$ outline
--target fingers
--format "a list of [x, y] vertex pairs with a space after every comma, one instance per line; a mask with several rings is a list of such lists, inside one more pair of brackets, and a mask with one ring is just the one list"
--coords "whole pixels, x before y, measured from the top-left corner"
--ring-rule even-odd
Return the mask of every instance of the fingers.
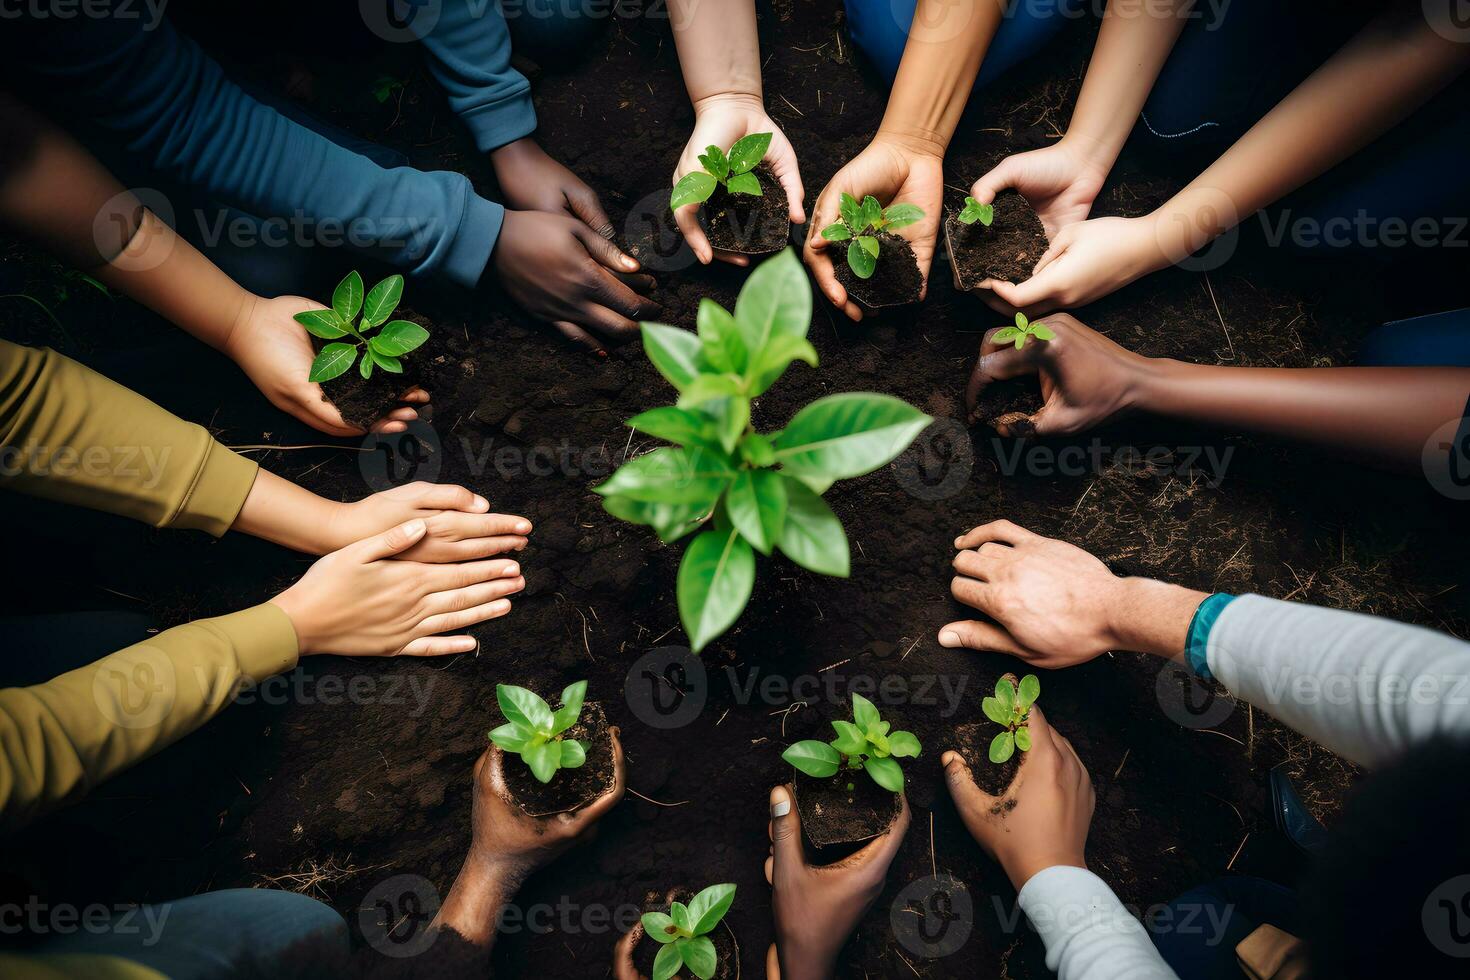
[[1014, 162], [1015, 157], [1007, 157], [976, 181], [972, 187], [971, 194], [977, 201], [983, 204], [993, 202], [995, 197], [1000, 191], [1014, 187], [1019, 177], [1020, 166]]
[[604, 357], [608, 355], [602, 343], [580, 327], [568, 321], [553, 321], [551, 325], [564, 337], [576, 345]]
[[309, 387], [311, 393], [299, 397], [293, 396], [295, 408], [290, 412], [300, 420], [313, 428], [333, 436], [344, 437], [364, 434], [361, 429], [348, 425], [335, 405], [323, 398], [321, 386], [313, 383]]
[[400, 401], [410, 404], [419, 405], [430, 403], [430, 394], [425, 390], [419, 387], [414, 387], [400, 396]]
[[602, 206], [598, 196], [590, 187], [582, 186], [566, 188], [565, 194], [571, 213], [586, 224], [595, 234], [604, 239], [611, 241], [615, 233], [614, 226]]
[[1056, 276], [1035, 275], [1018, 286], [1002, 281], [992, 281], [990, 288], [994, 295], [1016, 310], [1029, 311], [1028, 315], [1034, 318], [1058, 306], [1059, 283], [1055, 282]]
[[465, 541], [483, 538], [517, 537], [523, 538], [531, 533], [533, 526], [529, 520], [518, 515], [469, 511], [465, 508], [450, 509], [435, 519], [435, 532], [437, 537], [449, 541]]
[[951, 564], [960, 574], [981, 582], [990, 582], [1003, 563], [1015, 556], [1013, 547], [993, 542], [984, 542], [976, 549], [959, 550]]
[[[770, 816], [769, 827], [773, 861], [783, 867], [800, 868], [806, 864], [801, 841], [801, 820], [795, 806], [794, 791], [790, 785], [780, 785], [773, 788], [769, 795]], [[767, 875], [773, 881], [773, 876]]]
[[614, 725], [609, 730], [613, 745], [614, 767], [614, 784], [609, 790], [591, 804], [572, 815], [567, 815], [570, 819], [570, 827], [579, 833], [588, 828], [620, 802], [626, 792], [626, 769], [624, 755], [620, 739], [620, 729]]
[[898, 817], [886, 832], [868, 843], [844, 863], [859, 864], [867, 867], [879, 878], [886, 874], [888, 868], [901, 846], [911, 821], [911, 814], [906, 795], [900, 793], [901, 809]]
[[712, 248], [704, 231], [697, 218], [698, 205], [691, 204], [680, 208], [674, 212], [676, 224], [691, 249], [700, 263], [708, 265], [714, 257]]
[[443, 562], [467, 562], [524, 550], [529, 543], [527, 538], [519, 536], [496, 536], [480, 538], [470, 538], [460, 541], [439, 542], [431, 554], [427, 554], [420, 560]]
[[1037, 538], [1036, 534], [1008, 520], [1000, 519], [974, 528], [957, 538], [954, 543], [957, 549], [975, 548], [984, 543], [992, 541], [1016, 546]]
[[962, 814], [978, 815], [990, 809], [996, 802], [995, 798], [981, 790], [975, 783], [969, 767], [962, 756], [954, 750], [948, 750], [941, 757], [946, 785], [957, 807]]
[[770, 159], [772, 171], [786, 193], [788, 201], [790, 221], [795, 224], [804, 224], [806, 219], [804, 207], [804, 189], [794, 152], [788, 145], [785, 152]]
[[427, 529], [425, 521], [421, 519], [414, 519], [349, 546], [347, 550], [352, 551], [357, 559], [365, 563], [389, 558], [411, 547], [424, 537]]
[[714, 258], [718, 261], [738, 267], [744, 268], [750, 266], [750, 256], [739, 253], [722, 250], [714, 250]]
[[618, 246], [586, 225], [574, 226], [576, 235], [591, 256], [607, 269], [631, 273], [639, 270], [640, 266], [636, 260], [622, 251]]
[[427, 598], [426, 604], [428, 615], [419, 626], [425, 633], [440, 633], [470, 624], [448, 621], [441, 624], [439, 620], [450, 618], [519, 592], [524, 588], [525, 582], [522, 576], [508, 576], [449, 592], [435, 593]]
[[[459, 511], [468, 514], [483, 514], [489, 510], [489, 502], [483, 497], [462, 486], [451, 484], [431, 484], [426, 489], [419, 503], [420, 507], [449, 511]], [[525, 533], [508, 527], [501, 527], [498, 522], [493, 525], [487, 525], [484, 533]]]
[[766, 956], [766, 980], [780, 980], [780, 972], [778, 951], [776, 946], [773, 942], [768, 948]]
[[975, 650], [1000, 652], [1020, 656], [1021, 647], [1008, 631], [1001, 626], [972, 620], [951, 622], [939, 630], [938, 639], [941, 646], [948, 648], [963, 648]]
[[473, 653], [478, 647], [478, 641], [469, 636], [427, 636], [413, 640], [400, 651], [401, 656], [439, 656], [451, 654]]
[[615, 948], [613, 959], [613, 980], [646, 980], [637, 969], [633, 960], [633, 951], [644, 936], [644, 931], [639, 921], [622, 937]]
[[[430, 617], [422, 621], [417, 628], [418, 632], [431, 635], [462, 629], [504, 616], [511, 611], [512, 605], [510, 599], [500, 598], [464, 610]], [[522, 580], [512, 591], [518, 591], [525, 586]]]
[[1044, 345], [1034, 344], [1017, 351], [1012, 344], [986, 353], [986, 346], [994, 346], [989, 337], [1001, 328], [997, 328], [986, 336], [966, 389], [965, 402], [968, 412], [974, 411], [983, 392], [991, 383], [1036, 373], [1038, 361], [1032, 349]]
[[424, 564], [420, 566], [427, 593], [449, 592], [459, 590], [502, 578], [519, 577], [521, 570], [519, 565], [515, 560], [501, 559], [491, 559], [482, 561], [453, 564]]

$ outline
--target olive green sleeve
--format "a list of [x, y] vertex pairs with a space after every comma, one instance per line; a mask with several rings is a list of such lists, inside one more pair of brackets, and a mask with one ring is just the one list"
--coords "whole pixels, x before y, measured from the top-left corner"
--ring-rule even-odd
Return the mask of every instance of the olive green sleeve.
[[23, 347], [0, 339], [0, 487], [137, 519], [158, 527], [194, 528], [220, 537], [235, 522], [254, 481], [259, 466], [219, 445], [202, 426], [181, 420], [149, 400], [52, 350]]
[[294, 668], [298, 658], [297, 636], [289, 617], [277, 605], [266, 603], [240, 612], [179, 626], [40, 685], [0, 690], [0, 831], [13, 831], [53, 808], [80, 798], [98, 784], [194, 731], [230, 704], [242, 687]]

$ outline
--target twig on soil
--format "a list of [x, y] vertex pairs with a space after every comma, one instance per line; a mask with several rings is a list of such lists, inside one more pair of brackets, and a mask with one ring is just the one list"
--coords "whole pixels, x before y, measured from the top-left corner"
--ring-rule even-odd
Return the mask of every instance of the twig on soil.
[[1235, 851], [1225, 869], [1227, 871], [1231, 870], [1241, 851], [1251, 835], [1251, 832], [1248, 831], [1245, 835]]
[[931, 876], [937, 879], [937, 865], [935, 853], [934, 822], [934, 817], [932, 809], [929, 814], [929, 821], [931, 860]]
[[1227, 799], [1204, 790], [1204, 795], [1223, 803], [1229, 806], [1235, 813], [1241, 827], [1244, 828], [1246, 823], [1240, 810], [1234, 803]]
[[905, 963], [917, 978], [922, 976], [908, 959], [901, 953], [899, 953], [895, 950], [896, 956], [897, 954], [901, 961]]
[[628, 787], [627, 792], [647, 802], [657, 805], [667, 807], [674, 807], [687, 804], [690, 800], [681, 801], [677, 803], [668, 803], [652, 799]]
[[900, 659], [901, 663], [909, 655], [922, 637], [916, 637], [909, 647], [901, 657]]
[[119, 591], [102, 586], [96, 586], [101, 590], [135, 602], [142, 603], [142, 599]]
[[848, 663], [853, 658], [848, 658], [819, 669], [817, 672], [820, 673]]
[[728, 714], [730, 710], [728, 707], [716, 722], [716, 727], [718, 727], [723, 721]]
[[1198, 729], [1199, 732], [1204, 733], [1215, 734], [1228, 739], [1243, 747], [1247, 747], [1244, 742], [1226, 733], [1212, 729]]
[[803, 113], [783, 95], [777, 93], [778, 98], [794, 111], [799, 116], [804, 117], [804, 113]]
[[1113, 778], [1117, 779], [1121, 773], [1131, 753], [1131, 746], [1125, 752], [1123, 757], [1115, 771]]
[[1216, 313], [1225, 335], [1231, 356], [1230, 360], [1235, 360], [1237, 356], [1230, 333], [1226, 324], [1215, 296], [1209, 274], [1205, 273], [1204, 278], [1208, 292]]

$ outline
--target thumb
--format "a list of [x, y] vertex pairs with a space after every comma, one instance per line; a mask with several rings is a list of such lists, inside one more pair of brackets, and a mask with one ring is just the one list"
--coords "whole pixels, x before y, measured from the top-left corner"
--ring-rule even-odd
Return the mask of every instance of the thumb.
[[639, 268], [639, 263], [632, 257], [623, 252], [616, 244], [598, 234], [585, 224], [579, 223], [575, 226], [575, 232], [584, 247], [593, 258], [608, 269], [625, 272], [636, 272]]
[[805, 860], [801, 839], [801, 821], [794, 802], [794, 791], [790, 785], [781, 785], [773, 788], [770, 793], [770, 833], [776, 866], [802, 866]]
[[999, 625], [970, 620], [950, 623], [940, 630], [938, 639], [941, 646], [948, 648], [965, 648], [977, 650], [1003, 652], [1014, 655], [1018, 654], [1021, 648], [1008, 631]]
[[358, 550], [358, 557], [365, 563], [390, 558], [410, 548], [422, 538], [426, 531], [426, 523], [421, 519], [414, 519], [357, 543], [353, 547]]
[[1014, 187], [1018, 174], [1018, 166], [1014, 163], [1015, 157], [1010, 155], [976, 181], [971, 188], [971, 196], [981, 203], [992, 203], [995, 197], [1000, 191]]
[[946, 785], [957, 808], [962, 814], [967, 812], [979, 814], [988, 811], [996, 802], [994, 797], [980, 789], [974, 780], [970, 768], [961, 754], [953, 750], [948, 750], [941, 757]]
[[593, 232], [603, 239], [611, 241], [616, 233], [611, 220], [603, 208], [596, 192], [585, 186], [566, 189], [565, 195], [572, 214], [583, 221]]

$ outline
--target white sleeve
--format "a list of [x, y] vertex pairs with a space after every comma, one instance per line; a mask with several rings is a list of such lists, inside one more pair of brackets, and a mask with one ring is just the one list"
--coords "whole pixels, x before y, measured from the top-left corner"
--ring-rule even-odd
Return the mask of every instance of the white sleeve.
[[1165, 964], [1141, 923], [1128, 912], [1103, 880], [1083, 867], [1054, 866], [1035, 874], [1021, 889], [1017, 901], [1046, 945], [1046, 964], [1064, 980], [1177, 980], [1176, 974]]
[[1235, 695], [1268, 712], [1288, 726], [1359, 765], [1373, 767], [1393, 759], [1413, 745], [1440, 734], [1470, 736], [1470, 643], [1424, 628], [1361, 614], [1247, 595], [1233, 600], [1221, 611], [1207, 638], [1206, 657], [1210, 672]]

